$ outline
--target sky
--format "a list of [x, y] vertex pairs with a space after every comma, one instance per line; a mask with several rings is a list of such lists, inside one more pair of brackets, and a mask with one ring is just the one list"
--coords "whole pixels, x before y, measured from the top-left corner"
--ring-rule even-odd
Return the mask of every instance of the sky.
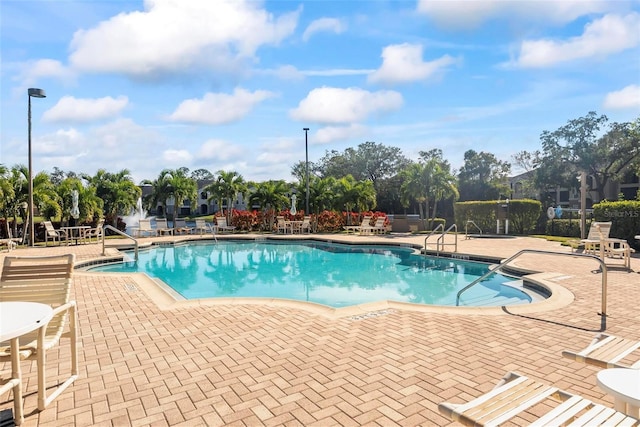
[[518, 151], [540, 149], [540, 136], [592, 111], [607, 115], [611, 122], [628, 122], [640, 117], [640, 1], [406, 0], [271, 1], [215, 0], [59, 0], [0, 0], [0, 165], [28, 164], [28, 88], [42, 88], [47, 98], [31, 98], [33, 172], [60, 170], [93, 175], [101, 168], [114, 173], [127, 168], [136, 183], [157, 178], [161, 170], [179, 168], [236, 171], [247, 181], [294, 180], [290, 169], [300, 161], [316, 162], [330, 150], [342, 151], [368, 141], [399, 148], [406, 157], [418, 161], [420, 152], [439, 148], [455, 170], [462, 165], [465, 150], [492, 152], [500, 160], [511, 162]]

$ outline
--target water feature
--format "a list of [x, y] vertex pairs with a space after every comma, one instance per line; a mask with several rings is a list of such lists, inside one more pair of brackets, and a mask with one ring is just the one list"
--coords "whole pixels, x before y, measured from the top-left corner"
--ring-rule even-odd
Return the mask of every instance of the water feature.
[[131, 210], [130, 214], [123, 217], [122, 216], [122, 220], [127, 226], [125, 231], [130, 235], [132, 235], [134, 230], [138, 229], [140, 219], [147, 219], [147, 211], [143, 207], [141, 198], [138, 198], [136, 204], [136, 208]]

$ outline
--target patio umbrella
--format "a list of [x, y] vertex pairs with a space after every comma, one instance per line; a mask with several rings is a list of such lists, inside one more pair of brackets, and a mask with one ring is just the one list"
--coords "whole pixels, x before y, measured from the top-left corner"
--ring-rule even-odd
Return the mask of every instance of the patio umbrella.
[[290, 211], [291, 215], [296, 215], [297, 212], [296, 207], [296, 201], [297, 197], [296, 194], [293, 194], [291, 198], [292, 207], [291, 207]]
[[72, 190], [72, 206], [70, 214], [72, 218], [77, 219], [78, 219], [80, 214], [78, 205], [79, 203], [79, 194], [77, 190]]

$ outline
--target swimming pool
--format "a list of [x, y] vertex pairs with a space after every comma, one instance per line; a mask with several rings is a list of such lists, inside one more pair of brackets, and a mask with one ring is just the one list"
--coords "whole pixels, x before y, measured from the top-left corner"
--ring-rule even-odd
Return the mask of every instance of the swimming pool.
[[[422, 304], [455, 306], [458, 291], [488, 271], [488, 264], [470, 261], [430, 257], [417, 254], [410, 248], [374, 245], [364, 246], [311, 241], [225, 241], [216, 242], [197, 242], [180, 245], [155, 246], [148, 250], [140, 251], [138, 260], [93, 267], [90, 271], [109, 272], [142, 272], [164, 282], [186, 299], [231, 297], [276, 298], [314, 302], [336, 308], [384, 300]], [[495, 306], [531, 303], [532, 297], [521, 289], [521, 282], [498, 273], [464, 292], [460, 305], [473, 306]]]

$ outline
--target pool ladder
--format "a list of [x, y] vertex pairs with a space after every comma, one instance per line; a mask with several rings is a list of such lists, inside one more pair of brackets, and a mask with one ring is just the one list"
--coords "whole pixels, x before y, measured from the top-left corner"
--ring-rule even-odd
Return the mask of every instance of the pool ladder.
[[[425, 257], [427, 254], [427, 242], [430, 237], [436, 234], [437, 230], [444, 230], [439, 236], [436, 242], [436, 256], [439, 256], [440, 251], [443, 250], [446, 245], [454, 245], [454, 252], [457, 252], [457, 226], [455, 223], [445, 230], [443, 224], [438, 224], [438, 226], [433, 230], [430, 233], [424, 240], [424, 251]], [[451, 230], [454, 230], [454, 234], [455, 238], [454, 243], [447, 243], [444, 241], [445, 237]]]

